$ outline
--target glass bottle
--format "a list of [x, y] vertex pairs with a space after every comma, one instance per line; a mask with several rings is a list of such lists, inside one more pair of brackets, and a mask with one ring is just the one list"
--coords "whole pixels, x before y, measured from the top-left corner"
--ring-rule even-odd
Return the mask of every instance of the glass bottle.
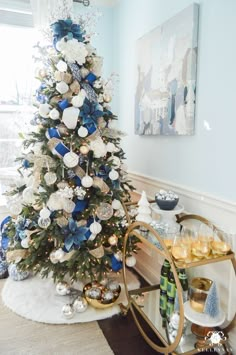
[[167, 297], [169, 298], [173, 298], [173, 299], [175, 298], [176, 290], [176, 285], [173, 272], [170, 268], [168, 275], [167, 288]]
[[163, 318], [167, 317], [166, 316], [167, 300], [167, 296], [166, 292], [161, 290], [160, 293], [160, 297], [159, 310], [162, 317]]
[[170, 269], [170, 265], [169, 261], [165, 259], [161, 269], [160, 280], [160, 288], [162, 292], [163, 290], [166, 294], [167, 290], [168, 276]]
[[166, 317], [169, 322], [171, 317], [171, 316], [174, 311], [174, 309], [175, 299], [171, 297], [167, 297], [166, 313]]
[[178, 276], [179, 278], [180, 283], [182, 287], [183, 303], [187, 301], [188, 299], [188, 291], [189, 289], [188, 280], [185, 269], [180, 269], [179, 272]]

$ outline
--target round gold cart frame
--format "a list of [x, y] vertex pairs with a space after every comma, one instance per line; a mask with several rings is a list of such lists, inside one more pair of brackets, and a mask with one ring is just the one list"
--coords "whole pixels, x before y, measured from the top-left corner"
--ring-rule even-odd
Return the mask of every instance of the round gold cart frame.
[[[125, 290], [128, 302], [127, 307], [123, 307], [123, 313], [127, 313], [128, 309], [131, 309], [132, 315], [139, 330], [147, 343], [155, 350], [165, 355], [172, 354], [179, 354], [173, 351], [178, 347], [182, 335], [184, 323], [184, 311], [182, 294], [181, 290], [182, 288], [177, 273], [175, 264], [171, 256], [162, 239], [157, 232], [150, 225], [143, 222], [137, 222], [131, 223], [126, 207], [125, 208], [127, 219], [130, 224], [124, 238], [123, 260], [125, 260], [127, 245], [129, 241], [129, 238], [133, 236], [138, 238], [142, 243], [148, 245], [148, 247], [152, 249], [164, 258], [168, 260], [171, 266], [176, 284], [177, 291], [179, 302], [180, 321], [177, 335], [174, 342], [170, 344], [163, 337], [153, 325], [146, 315], [137, 307], [136, 308], [131, 296], [132, 292], [128, 291], [127, 282], [126, 269], [125, 262], [123, 266], [123, 274]], [[193, 262], [192, 263], [182, 264], [181, 267], [188, 268], [227, 260], [231, 261], [236, 274], [236, 263], [233, 251], [232, 252], [227, 255], [215, 258]], [[136, 316], [135, 310], [139, 312], [142, 317], [162, 342], [165, 345], [162, 347], [153, 342], [146, 334]], [[155, 236], [162, 248], [162, 250], [158, 249], [155, 245], [152, 244], [140, 234], [140, 228], [146, 230]], [[212, 225], [207, 219], [197, 215], [184, 215], [177, 218], [177, 222], [180, 223], [186, 220], [192, 219], [193, 220], [197, 220], [208, 225]], [[142, 289], [142, 292], [157, 289], [160, 287], [155, 285]], [[182, 353], [188, 355], [199, 353], [197, 349], [196, 349]], [[209, 345], [205, 347], [205, 349], [213, 347]], [[218, 228], [213, 225], [214, 230]]]

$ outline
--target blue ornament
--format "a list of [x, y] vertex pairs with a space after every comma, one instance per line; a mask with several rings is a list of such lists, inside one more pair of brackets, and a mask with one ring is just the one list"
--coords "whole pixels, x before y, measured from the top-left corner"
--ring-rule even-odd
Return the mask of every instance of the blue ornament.
[[21, 281], [29, 277], [29, 272], [27, 271], [20, 271], [17, 269], [17, 265], [15, 264], [10, 264], [8, 268], [9, 277], [13, 280], [16, 281]]
[[113, 254], [111, 257], [111, 264], [112, 264], [111, 266], [113, 271], [120, 271], [118, 270], [122, 269], [123, 263], [121, 261], [117, 260], [115, 256]]

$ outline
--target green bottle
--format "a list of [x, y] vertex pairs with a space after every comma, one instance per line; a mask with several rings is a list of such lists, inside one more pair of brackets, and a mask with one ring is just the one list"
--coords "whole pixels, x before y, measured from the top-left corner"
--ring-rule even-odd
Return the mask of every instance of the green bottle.
[[188, 299], [188, 288], [189, 290], [188, 280], [185, 269], [180, 269], [179, 272], [178, 276], [182, 287], [183, 303], [187, 301]]
[[160, 289], [163, 291], [167, 292], [168, 275], [170, 270], [170, 265], [169, 261], [165, 259], [161, 269], [160, 280]]
[[167, 320], [169, 321], [173, 312], [174, 312], [174, 307], [175, 299], [170, 297], [167, 297], [166, 315]]
[[160, 293], [160, 297], [159, 310], [162, 317], [165, 318], [166, 316], [167, 300], [167, 296], [166, 292], [161, 290]]
[[167, 291], [167, 295], [169, 298], [173, 298], [173, 299], [175, 298], [176, 290], [176, 285], [173, 272], [170, 268], [170, 270], [168, 274]]

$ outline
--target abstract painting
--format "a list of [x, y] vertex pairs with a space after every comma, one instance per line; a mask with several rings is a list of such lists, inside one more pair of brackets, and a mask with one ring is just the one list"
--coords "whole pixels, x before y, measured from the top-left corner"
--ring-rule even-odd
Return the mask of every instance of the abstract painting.
[[196, 88], [197, 56], [198, 16], [199, 5], [193, 4], [144, 36], [137, 41], [137, 61], [135, 101], [135, 133], [142, 135], [194, 135]]

